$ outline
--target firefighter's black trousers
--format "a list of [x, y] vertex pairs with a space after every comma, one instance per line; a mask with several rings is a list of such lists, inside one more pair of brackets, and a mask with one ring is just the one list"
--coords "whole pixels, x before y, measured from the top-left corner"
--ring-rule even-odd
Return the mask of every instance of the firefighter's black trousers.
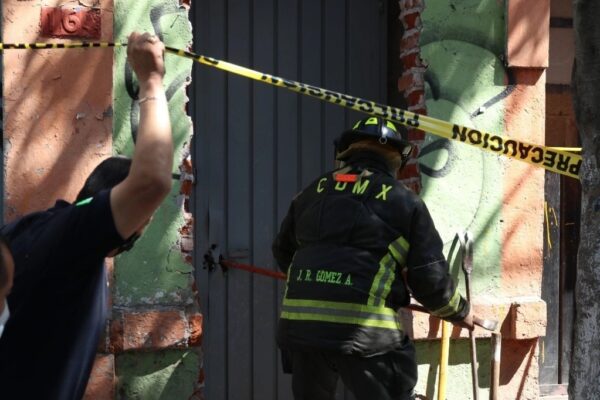
[[352, 392], [356, 400], [409, 400], [413, 399], [412, 393], [417, 381], [417, 367], [415, 359], [415, 350], [411, 341], [405, 337], [405, 343], [399, 348], [377, 356], [365, 357], [336, 354], [322, 351], [318, 349], [313, 350], [307, 349], [286, 351], [284, 357], [290, 357], [283, 363], [291, 366], [292, 378], [292, 387], [295, 400], [334, 400], [338, 378], [342, 380], [346, 388]]

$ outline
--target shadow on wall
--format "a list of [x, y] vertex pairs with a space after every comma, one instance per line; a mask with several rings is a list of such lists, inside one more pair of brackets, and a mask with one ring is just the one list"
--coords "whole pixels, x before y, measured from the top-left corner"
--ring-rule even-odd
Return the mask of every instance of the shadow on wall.
[[197, 355], [192, 351], [183, 352], [172, 350], [155, 353], [126, 353], [118, 356], [116, 364], [117, 368], [116, 373], [120, 378], [117, 385], [117, 399], [138, 400], [161, 400], [188, 399], [195, 389], [193, 383], [197, 381], [199, 367]]
[[[426, 76], [426, 101], [428, 114], [440, 119], [490, 132], [506, 135], [505, 120], [509, 104], [505, 101], [516, 88], [516, 79], [505, 65], [505, 3], [494, 0], [466, 0], [461, 2], [428, 2], [422, 16], [424, 28], [421, 39], [421, 56], [429, 66]], [[421, 194], [429, 209], [445, 244], [452, 276], [461, 282], [460, 258], [454, 238], [457, 231], [470, 230], [474, 235], [473, 293], [476, 301], [478, 294], [496, 293], [500, 286], [503, 241], [510, 240], [528, 219], [517, 220], [515, 226], [505, 227], [502, 213], [503, 204], [516, 204], [524, 185], [518, 185], [505, 191], [502, 183], [506, 161], [502, 158], [463, 144], [428, 134], [421, 149], [419, 160], [423, 188]], [[509, 341], [503, 347], [501, 384], [506, 385], [517, 376], [521, 377], [517, 397], [522, 395], [535, 352], [536, 341]], [[470, 387], [470, 361], [467, 341], [453, 340], [450, 353], [451, 375], [458, 379], [449, 389], [448, 398], [464, 398]], [[427, 380], [418, 386], [424, 397], [432, 400], [436, 390], [437, 371], [439, 367], [439, 344], [434, 342], [417, 342], [420, 375]], [[479, 379], [481, 388], [490, 388], [490, 347], [487, 341], [478, 339]], [[440, 322], [431, 318], [429, 328], [429, 337], [436, 337]], [[536, 169], [530, 166], [516, 182], [525, 182]], [[486, 396], [482, 389], [479, 396]]]
[[[493, 0], [466, 0], [459, 3], [436, 2], [427, 4], [423, 13], [424, 27], [421, 43], [421, 56], [429, 65], [426, 77], [426, 100], [429, 115], [460, 124], [506, 135], [511, 135], [505, 129], [504, 122], [511, 108], [519, 109], [519, 104], [505, 103], [507, 99], [516, 88], [516, 79], [512, 70], [505, 66], [505, 26], [506, 12], [504, 3]], [[499, 255], [499, 237], [490, 234], [490, 229], [498, 231], [502, 196], [501, 172], [504, 160], [459, 143], [428, 135], [419, 156], [423, 183], [423, 197], [431, 210], [445, 243], [449, 242], [456, 231], [468, 229], [475, 233], [477, 247], [481, 247], [482, 241], [489, 256]], [[525, 76], [519, 75], [519, 85], [536, 85], [543, 71], [538, 69]], [[510, 18], [518, 18], [517, 25], [531, 23], [531, 18], [525, 13], [517, 14]], [[524, 36], [515, 46], [516, 52], [532, 44]], [[511, 189], [504, 201], [511, 200], [520, 192], [520, 188]], [[545, 30], [541, 28], [526, 31], [541, 32], [532, 39], [537, 43]], [[509, 238], [519, 227], [510, 227]], [[510, 205], [519, 203], [511, 201]]]
[[[522, 374], [522, 378], [519, 383], [517, 391], [515, 394], [515, 399], [526, 398], [531, 398], [523, 393], [525, 389], [527, 377], [531, 375], [529, 372], [532, 367], [533, 362], [536, 362], [534, 355], [538, 344], [538, 339], [531, 339], [529, 340], [508, 340], [507, 343], [503, 343], [501, 358], [502, 367], [500, 373], [500, 385], [508, 385], [512, 380], [515, 375]], [[529, 377], [537, 382], [537, 376], [533, 377]]]
[[[508, 340], [503, 347], [501, 356], [502, 364], [500, 379], [500, 384], [504, 386], [510, 384], [515, 376], [522, 374], [523, 378], [519, 383], [517, 390], [513, 398], [532, 398], [525, 395], [524, 391], [527, 377], [534, 361], [534, 356], [537, 340], [531, 340]], [[449, 389], [448, 398], [462, 398], [467, 399], [471, 398], [471, 371], [469, 343], [465, 340], [451, 340], [450, 346], [449, 365], [453, 367], [452, 377], [457, 378]], [[422, 367], [419, 371], [420, 379], [427, 379], [424, 386], [425, 392], [420, 394], [420, 399], [435, 399], [436, 395], [439, 364], [440, 344], [436, 341], [417, 341], [416, 345], [419, 356], [419, 363]], [[477, 358], [479, 366], [477, 371], [479, 383], [479, 398], [488, 398], [491, 379], [491, 351], [490, 341], [485, 339], [477, 339]], [[458, 397], [457, 387], [464, 392]]]
[[[115, 82], [119, 84], [115, 91], [115, 106], [119, 108], [115, 114], [114, 134], [116, 151], [122, 154], [132, 155], [139, 125], [139, 105], [138, 101], [139, 85], [129, 64], [122, 60], [126, 60], [126, 49], [115, 49], [115, 59], [117, 60]], [[177, 33], [183, 27], [187, 30], [188, 26], [182, 23], [176, 24], [178, 20], [188, 21], [187, 9], [172, 2], [153, 4], [149, 4], [142, 7], [136, 7], [132, 10], [128, 10], [128, 18], [132, 19], [131, 12], [137, 16], [131, 20], [148, 22], [152, 29], [145, 29], [139, 28], [139, 30], [147, 30], [156, 35], [168, 46], [181, 47], [182, 39]], [[165, 54], [165, 61], [166, 72], [165, 79], [167, 100], [171, 103], [175, 96], [185, 95], [184, 89], [190, 82], [189, 65], [192, 61], [170, 54]], [[174, 136], [174, 146], [177, 151], [181, 151], [185, 143], [189, 142], [189, 121], [186, 117], [172, 120]], [[125, 30], [120, 24], [116, 24], [115, 41], [126, 41], [130, 32]], [[191, 35], [188, 31], [184, 38], [185, 39]], [[143, 26], [143, 22], [137, 22], [138, 25]], [[178, 105], [181, 101], [175, 101]], [[175, 110], [179, 113], [183, 110]], [[187, 41], [184, 46], [188, 45]]]
[[[117, 261], [118, 266], [123, 268], [116, 268], [115, 304], [129, 306], [146, 306], [172, 304], [180, 305], [193, 303], [191, 286], [193, 269], [180, 252], [181, 246], [180, 230], [186, 223], [182, 211], [179, 182], [175, 182], [171, 194], [158, 210], [146, 232], [132, 251], [122, 255]], [[148, 31], [158, 36], [167, 45], [178, 48], [186, 48], [191, 44], [192, 36], [186, 8], [175, 1], [153, 1], [132, 3], [131, 7], [118, 7], [115, 11], [115, 41], [125, 41], [132, 31]], [[126, 60], [126, 49], [115, 49], [114, 103], [115, 107], [113, 145], [114, 153], [132, 155], [139, 124], [138, 84], [131, 69]], [[180, 179], [178, 168], [186, 157], [189, 150], [187, 144], [191, 139], [191, 119], [185, 114], [186, 102], [185, 87], [189, 84], [192, 61], [166, 53], [165, 58], [166, 73], [164, 80], [171, 117], [171, 122], [174, 144], [174, 179]]]
[[[514, 79], [503, 63], [504, 45], [504, 7], [494, 0], [467, 0], [460, 3], [428, 3], [423, 14], [424, 28], [421, 43], [421, 56], [429, 66], [426, 76], [426, 102], [429, 115], [451, 122], [484, 130], [504, 134], [505, 99], [514, 89]], [[502, 173], [503, 161], [495, 155], [487, 154], [476, 148], [428, 134], [423, 144], [419, 157], [423, 189], [421, 194], [430, 211], [446, 247], [454, 276], [460, 275], [457, 271], [459, 264], [450, 250], [455, 233], [469, 229], [475, 239], [473, 293], [487, 292], [499, 288], [502, 232], [503, 228], [501, 212], [503, 201]]]
[[[5, 106], [9, 111], [6, 115], [7, 150], [6, 171], [7, 202], [5, 215], [7, 221], [29, 212], [47, 208], [58, 198], [72, 199], [88, 174], [101, 160], [110, 155], [109, 143], [112, 134], [110, 96], [112, 85], [111, 79], [97, 79], [110, 73], [112, 65], [112, 51], [104, 49], [82, 50], [14, 50], [4, 55], [5, 66], [13, 70], [13, 77], [5, 88]], [[15, 70], [19, 65], [25, 66], [24, 70]], [[91, 158], [98, 162], [83, 162]], [[38, 38], [39, 42], [47, 38]]]
[[[489, 155], [474, 147], [427, 134], [419, 158], [423, 189], [421, 194], [431, 213], [446, 248], [454, 278], [459, 276], [459, 264], [452, 249], [454, 245], [453, 240], [457, 232], [470, 231], [475, 238], [474, 251], [474, 292], [483, 292], [499, 287], [501, 244], [501, 224], [500, 215], [503, 197], [501, 179], [501, 162], [496, 155]], [[504, 111], [499, 94], [505, 92], [504, 86], [496, 86], [493, 82], [504, 72], [500, 61], [488, 52], [467, 43], [451, 41], [422, 46], [422, 56], [430, 65], [426, 90], [428, 115], [448, 121], [492, 132], [503, 132]], [[478, 118], [477, 110], [486, 109], [484, 118]], [[455, 60], [450, 64], [445, 61], [451, 58]]]

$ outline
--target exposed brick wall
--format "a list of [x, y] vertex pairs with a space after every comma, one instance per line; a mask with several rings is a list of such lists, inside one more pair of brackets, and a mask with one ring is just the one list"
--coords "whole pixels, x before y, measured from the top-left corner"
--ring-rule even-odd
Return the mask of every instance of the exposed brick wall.
[[193, 231], [193, 225], [194, 221], [192, 211], [190, 205], [190, 196], [192, 195], [194, 182], [193, 166], [192, 164], [191, 155], [188, 154], [184, 159], [180, 167], [181, 177], [181, 182], [180, 197], [183, 204], [183, 208], [185, 224], [180, 230], [180, 249], [185, 258], [186, 262], [193, 264], [192, 256], [194, 240]]
[[110, 326], [110, 337], [109, 350], [114, 353], [131, 350], [157, 350], [179, 348], [187, 348], [192, 343], [198, 345], [200, 341], [202, 316], [196, 313], [187, 313], [179, 309], [157, 311], [159, 310], [154, 310], [141, 312], [125, 310], [114, 310], [112, 322]]
[[[117, 379], [115, 365], [115, 357], [127, 351], [135, 351], [154, 352], [162, 350], [195, 348], [199, 354], [202, 341], [202, 332], [203, 316], [198, 311], [196, 306], [190, 306], [184, 310], [180, 308], [159, 310], [146, 310], [126, 309], [112, 306], [112, 296], [109, 296], [109, 308], [111, 315], [106, 325], [106, 331], [99, 344], [96, 358], [85, 395], [83, 400], [112, 400], [116, 398], [116, 385]], [[189, 399], [200, 400], [204, 381], [203, 371], [199, 373], [197, 390]], [[106, 259], [110, 287], [114, 283], [113, 264], [112, 259]]]
[[113, 354], [98, 354], [96, 358], [84, 398], [84, 400], [113, 400], [115, 397], [116, 382], [115, 381], [115, 358]]
[[[403, 27], [403, 34], [400, 43], [400, 58], [402, 63], [403, 71], [397, 82], [398, 90], [406, 99], [408, 111], [426, 115], [424, 76], [427, 67], [420, 56], [420, 37], [422, 29], [421, 14], [424, 8], [424, 2], [420, 0], [399, 0], [400, 10], [399, 19]], [[420, 173], [418, 163], [418, 153], [426, 134], [422, 130], [410, 129], [408, 138], [417, 146], [412, 159], [401, 173], [399, 177], [403, 183], [417, 193], [421, 190]]]

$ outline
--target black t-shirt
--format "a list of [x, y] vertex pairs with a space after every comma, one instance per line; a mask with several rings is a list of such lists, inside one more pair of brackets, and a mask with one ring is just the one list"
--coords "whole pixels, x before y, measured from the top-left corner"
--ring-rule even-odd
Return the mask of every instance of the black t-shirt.
[[93, 198], [74, 205], [59, 200], [54, 207], [46, 211], [30, 214], [1, 229], [10, 238], [15, 264], [14, 284], [8, 299], [11, 315], [0, 341], [0, 398], [4, 400], [21, 399], [68, 400], [81, 398], [85, 390], [107, 314], [107, 285], [103, 259], [108, 252], [122, 244], [123, 240], [115, 228], [109, 200], [110, 191], [103, 191]]

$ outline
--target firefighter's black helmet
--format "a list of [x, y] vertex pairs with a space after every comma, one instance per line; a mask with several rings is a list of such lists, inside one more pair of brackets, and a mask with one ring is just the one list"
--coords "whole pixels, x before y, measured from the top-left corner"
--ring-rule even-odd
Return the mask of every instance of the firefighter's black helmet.
[[403, 126], [398, 126], [391, 122], [379, 117], [372, 116], [360, 120], [349, 130], [343, 132], [339, 138], [335, 141], [336, 151], [338, 154], [344, 151], [353, 143], [361, 140], [370, 139], [376, 139], [379, 143], [390, 145], [397, 149], [403, 159], [408, 159], [412, 152], [413, 146], [408, 139], [408, 130]]

